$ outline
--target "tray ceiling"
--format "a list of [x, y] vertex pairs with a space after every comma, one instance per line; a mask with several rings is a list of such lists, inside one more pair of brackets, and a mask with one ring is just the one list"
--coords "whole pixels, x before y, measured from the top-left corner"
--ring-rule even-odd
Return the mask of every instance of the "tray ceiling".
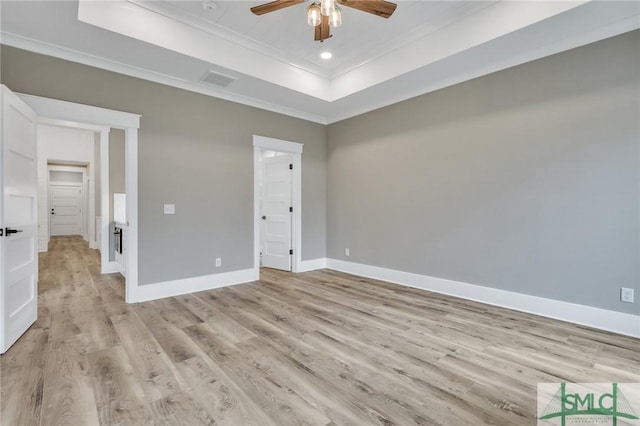
[[[333, 122], [492, 72], [629, 31], [640, 28], [640, 2], [526, 1], [398, 1], [398, 9], [389, 20], [346, 8], [342, 27], [333, 30], [334, 37], [322, 43], [313, 41], [313, 30], [306, 24], [305, 3], [261, 16], [254, 16], [248, 9], [263, 2], [247, 1], [215, 1], [214, 7], [204, 7], [203, 2], [127, 0], [95, 1], [0, 1], [0, 28], [3, 44], [58, 57], [322, 123]], [[334, 54], [330, 61], [319, 58], [324, 50]]]

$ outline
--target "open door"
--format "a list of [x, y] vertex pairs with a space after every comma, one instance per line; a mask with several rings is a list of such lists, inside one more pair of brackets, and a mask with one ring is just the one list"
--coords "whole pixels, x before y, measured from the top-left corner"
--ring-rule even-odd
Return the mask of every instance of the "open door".
[[5, 353], [10, 347], [37, 319], [37, 287], [38, 273], [37, 250], [37, 170], [36, 115], [25, 103], [6, 87], [2, 84], [1, 89], [0, 182], [2, 190], [0, 200], [0, 353]]
[[272, 268], [291, 271], [292, 259], [291, 249], [292, 187], [292, 168], [290, 155], [286, 154], [263, 158], [262, 205], [262, 240], [262, 266]]

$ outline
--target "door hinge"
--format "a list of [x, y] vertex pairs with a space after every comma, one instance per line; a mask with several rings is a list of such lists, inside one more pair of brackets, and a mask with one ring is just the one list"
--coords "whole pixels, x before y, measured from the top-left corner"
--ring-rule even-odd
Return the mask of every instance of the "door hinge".
[[293, 164], [289, 164], [289, 169], [292, 170], [293, 170]]
[[293, 207], [290, 207], [289, 210], [289, 212], [293, 212]]
[[290, 256], [291, 255], [293, 255], [293, 251], [291, 248], [289, 251]]

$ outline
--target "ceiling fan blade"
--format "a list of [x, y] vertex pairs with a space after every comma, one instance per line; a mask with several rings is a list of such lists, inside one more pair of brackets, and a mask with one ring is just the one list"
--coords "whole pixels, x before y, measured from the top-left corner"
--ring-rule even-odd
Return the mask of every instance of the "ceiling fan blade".
[[275, 11], [305, 2], [305, 0], [276, 0], [271, 2], [256, 6], [251, 8], [251, 11], [256, 15], [261, 15]]
[[379, 16], [385, 18], [389, 18], [394, 12], [397, 6], [397, 4], [382, 0], [337, 0], [339, 4]]
[[329, 17], [322, 15], [321, 23], [314, 28], [315, 31], [314, 38], [315, 41], [319, 41], [321, 42], [333, 36], [330, 33]]

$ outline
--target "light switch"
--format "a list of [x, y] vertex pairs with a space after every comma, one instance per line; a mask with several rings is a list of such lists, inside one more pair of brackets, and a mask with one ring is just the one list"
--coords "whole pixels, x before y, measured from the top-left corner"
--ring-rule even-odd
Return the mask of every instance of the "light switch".
[[175, 214], [175, 204], [164, 204], [164, 214], [167, 215], [171, 215]]

